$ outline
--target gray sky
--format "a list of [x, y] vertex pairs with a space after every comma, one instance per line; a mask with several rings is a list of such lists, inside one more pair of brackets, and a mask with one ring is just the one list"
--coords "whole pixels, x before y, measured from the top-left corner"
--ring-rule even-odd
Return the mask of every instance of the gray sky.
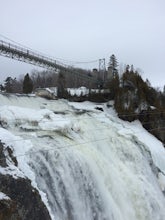
[[[89, 61], [101, 58], [105, 58], [107, 63], [111, 54], [115, 54], [119, 62], [125, 64], [133, 64], [135, 68], [140, 68], [144, 79], [148, 78], [151, 82], [153, 86], [161, 86], [165, 85], [164, 69], [165, 61], [165, 0], [71, 0], [0, 0], [0, 5], [1, 9], [0, 16], [0, 34], [5, 36], [19, 43], [38, 51], [56, 58], [60, 58], [73, 61]], [[0, 80], [4, 79], [8, 76], [17, 76], [29, 72], [33, 69], [37, 69], [35, 66], [29, 65], [0, 56]], [[90, 68], [98, 68], [98, 62], [91, 64], [79, 64], [79, 67]], [[1, 35], [0, 39], [5, 40]]]

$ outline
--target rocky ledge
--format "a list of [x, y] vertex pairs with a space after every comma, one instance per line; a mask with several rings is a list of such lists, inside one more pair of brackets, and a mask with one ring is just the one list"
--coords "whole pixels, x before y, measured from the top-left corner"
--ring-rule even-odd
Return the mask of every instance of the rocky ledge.
[[[25, 178], [14, 178], [13, 176], [6, 174], [0, 173], [0, 193], [1, 191], [6, 197], [0, 199], [0, 220], [51, 220], [49, 213], [46, 207], [42, 201], [39, 193], [36, 189], [32, 187], [31, 182], [29, 179]], [[0, 167], [3, 168], [7, 168], [7, 164], [3, 149], [4, 148], [2, 143], [0, 141]], [[17, 165], [16, 157], [15, 159], [12, 155], [12, 152], [10, 148], [8, 148], [8, 154], [12, 160], [15, 165]]]

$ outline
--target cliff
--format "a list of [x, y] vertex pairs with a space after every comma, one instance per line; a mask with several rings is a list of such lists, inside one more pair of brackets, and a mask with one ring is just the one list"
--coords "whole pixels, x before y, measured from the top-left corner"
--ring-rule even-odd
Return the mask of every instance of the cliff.
[[4, 195], [0, 200], [0, 220], [47, 220], [51, 219], [47, 210], [41, 199], [41, 198], [37, 190], [32, 187], [30, 179], [18, 177], [7, 174], [5, 174], [5, 171], [9, 169], [8, 162], [7, 160], [10, 160], [13, 164], [13, 166], [17, 167], [17, 161], [15, 157], [13, 156], [11, 148], [8, 147], [4, 149], [4, 145], [0, 142], [0, 168], [3, 172], [0, 173], [0, 191]]

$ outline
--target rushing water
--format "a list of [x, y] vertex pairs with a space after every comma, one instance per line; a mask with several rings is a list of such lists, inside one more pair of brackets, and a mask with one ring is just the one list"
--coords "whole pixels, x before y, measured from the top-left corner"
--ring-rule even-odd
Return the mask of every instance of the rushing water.
[[[22, 97], [18, 98], [2, 96], [1, 101], [0, 117], [7, 130], [13, 134], [22, 138], [24, 145], [20, 142], [13, 142], [13, 146], [18, 159], [19, 167], [30, 179], [32, 177], [27, 173], [28, 168], [34, 176], [38, 189], [46, 195], [50, 212], [53, 220], [165, 220], [165, 197], [158, 182], [158, 178], [161, 168], [165, 167], [165, 159], [162, 159], [162, 153], [158, 151], [155, 161], [146, 143], [135, 131], [136, 125], [121, 121], [110, 111], [103, 105], [104, 113], [95, 109], [95, 105], [90, 103], [75, 104], [64, 101], [56, 101], [52, 102], [32, 97]], [[159, 145], [158, 141], [146, 133], [144, 136]], [[20, 150], [27, 154], [23, 157], [19, 157]], [[138, 132], [145, 133], [143, 129], [139, 128]], [[70, 107], [74, 104], [74, 108]]]
[[31, 160], [31, 166], [35, 172], [37, 184], [41, 190], [47, 194], [48, 199], [54, 218], [58, 220], [124, 220], [148, 220], [153, 219], [158, 220], [163, 220], [165, 216], [164, 208], [165, 200], [157, 180], [157, 170], [152, 160], [151, 155], [142, 143], [133, 135], [127, 136], [118, 134], [114, 127], [103, 130], [94, 130], [94, 127], [98, 127], [100, 122], [96, 122], [96, 120], [84, 119], [82, 115], [79, 126], [81, 131], [77, 134], [72, 131], [68, 137], [60, 134], [55, 134], [50, 137], [40, 136], [39, 140], [33, 141], [33, 145], [41, 143], [41, 148], [48, 149], [44, 146], [49, 146], [51, 150], [42, 151], [36, 154], [32, 154]]

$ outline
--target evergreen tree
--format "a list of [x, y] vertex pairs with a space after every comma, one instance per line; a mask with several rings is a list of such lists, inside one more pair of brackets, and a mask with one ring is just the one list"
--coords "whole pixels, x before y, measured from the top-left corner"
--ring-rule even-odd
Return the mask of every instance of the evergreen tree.
[[131, 73], [134, 73], [134, 67], [135, 66], [131, 65], [130, 70]]
[[118, 75], [118, 68], [117, 70], [118, 64], [118, 63], [115, 55], [113, 54], [110, 56], [109, 65], [108, 69], [112, 72], [112, 76], [115, 77], [116, 75], [117, 73]]
[[118, 73], [116, 73], [112, 80], [109, 82], [109, 86], [111, 97], [111, 99], [114, 99], [118, 92], [119, 88], [119, 86], [120, 82]]
[[58, 76], [58, 83], [57, 96], [60, 98], [64, 98], [65, 96], [65, 77], [63, 72], [62, 74], [61, 70]]
[[126, 65], [126, 68], [125, 72], [128, 73], [130, 72], [130, 66], [128, 65]]
[[27, 73], [24, 78], [23, 83], [23, 93], [26, 93], [27, 94], [32, 92], [33, 88], [33, 83], [30, 77], [29, 78], [29, 74]]
[[0, 85], [0, 91], [4, 91], [5, 89], [3, 85], [1, 83]]
[[14, 79], [11, 78], [13, 77], [7, 77], [4, 83], [4, 88], [7, 93], [12, 93], [13, 92], [13, 88], [12, 87]]

